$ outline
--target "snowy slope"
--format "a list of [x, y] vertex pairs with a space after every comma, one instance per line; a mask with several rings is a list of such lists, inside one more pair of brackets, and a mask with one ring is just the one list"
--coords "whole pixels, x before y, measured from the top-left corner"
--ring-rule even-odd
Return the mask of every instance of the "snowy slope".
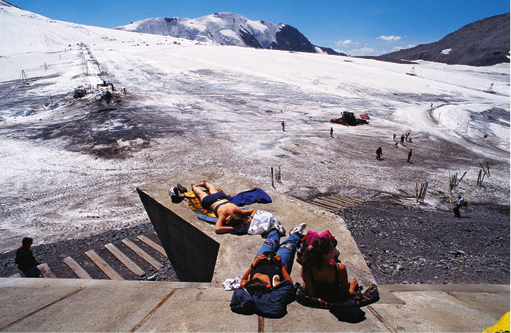
[[[510, 74], [509, 65], [478, 67], [422, 62], [415, 66], [415, 76], [406, 75], [412, 66], [365, 59], [350, 59], [313, 53], [296, 53], [216, 45], [199, 45], [187, 39], [78, 25], [57, 21], [15, 8], [0, 5], [0, 183], [4, 190], [0, 195], [0, 251], [13, 249], [22, 237], [29, 233], [38, 243], [84, 236], [148, 221], [135, 190], [137, 186], [205, 165], [213, 165], [238, 174], [264, 186], [271, 186], [268, 171], [271, 166], [282, 168], [283, 182], [276, 185], [278, 191], [301, 197], [322, 193], [345, 193], [360, 197], [369, 190], [393, 193], [400, 187], [412, 192], [416, 182], [428, 181], [431, 189], [445, 190], [449, 173], [469, 171], [459, 189], [472, 202], [509, 204], [509, 150]], [[370, 114], [370, 125], [351, 127], [330, 124], [329, 119], [339, 117], [343, 110]], [[95, 87], [105, 79], [118, 87], [113, 103], [107, 105], [98, 98], [104, 93]], [[488, 162], [493, 171], [484, 188], [475, 185], [480, 163]], [[414, 142], [396, 148], [391, 135], [409, 132]], [[444, 202], [428, 195], [424, 209], [450, 209]], [[89, 95], [74, 100], [73, 93], [77, 86], [90, 87]], [[375, 164], [374, 151], [379, 146], [383, 147], [384, 161]], [[407, 148], [413, 148], [415, 164], [406, 163]], [[255, 21], [252, 28], [262, 34], [266, 30]], [[20, 79], [22, 71], [29, 79], [26, 85]], [[295, 222], [283, 219], [286, 229]], [[280, 126], [281, 120], [287, 124], [285, 133]], [[331, 126], [334, 130], [334, 138], [328, 137]]]

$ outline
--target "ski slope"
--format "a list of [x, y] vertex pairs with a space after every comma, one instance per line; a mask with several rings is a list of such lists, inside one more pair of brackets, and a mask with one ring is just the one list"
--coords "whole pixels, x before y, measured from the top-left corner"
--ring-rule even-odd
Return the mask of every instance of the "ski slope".
[[[421, 62], [412, 65], [378, 62], [373, 60], [312, 54], [211, 45], [180, 39], [86, 26], [57, 21], [15, 8], [0, 6], [0, 179], [2, 188], [0, 212], [1, 252], [14, 248], [22, 237], [30, 235], [39, 243], [84, 236], [149, 221], [135, 191], [136, 186], [209, 164], [228, 170], [265, 186], [271, 186], [270, 167], [282, 167], [282, 182], [276, 185], [277, 190], [303, 199], [323, 193], [343, 193], [369, 200], [376, 193], [395, 193], [399, 187], [412, 193], [416, 182], [428, 182], [431, 189], [446, 190], [449, 173], [468, 173], [458, 190], [471, 202], [509, 204], [509, 146], [510, 76], [508, 64], [482, 68]], [[370, 125], [347, 127], [330, 123], [330, 119], [340, 117], [343, 111], [370, 115]], [[113, 83], [119, 92], [118, 99], [108, 106], [97, 100], [103, 93], [95, 87], [104, 80]], [[492, 174], [483, 187], [476, 186], [479, 163], [490, 164]], [[434, 196], [427, 196], [424, 208], [446, 210], [450, 207]], [[413, 142], [396, 148], [392, 138], [409, 132]], [[73, 99], [73, 92], [79, 86], [92, 88], [92, 92], [82, 99]], [[375, 149], [383, 147], [383, 161], [375, 162]], [[409, 148], [414, 150], [413, 164], [405, 162]], [[20, 81], [22, 70], [30, 78], [27, 86]], [[416, 76], [406, 75], [414, 66]], [[286, 132], [282, 131], [281, 120], [286, 122]], [[334, 129], [334, 138], [330, 138], [330, 127]]]

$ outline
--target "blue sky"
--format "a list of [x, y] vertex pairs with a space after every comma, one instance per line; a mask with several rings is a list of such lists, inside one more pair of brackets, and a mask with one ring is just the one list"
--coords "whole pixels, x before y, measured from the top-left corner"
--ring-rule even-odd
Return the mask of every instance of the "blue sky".
[[136, 0], [80, 0], [6, 0], [18, 7], [53, 19], [108, 28], [128, 24], [134, 21], [157, 17], [183, 17], [194, 18], [220, 12], [231, 12], [239, 14], [251, 20], [263, 20], [273, 23], [283, 23], [295, 27], [315, 45], [329, 47], [351, 55], [378, 55], [421, 44], [434, 42], [465, 25], [484, 18], [510, 12], [510, 0], [421, 0], [417, 1], [379, 0], [280, 0], [276, 1], [262, 0], [179, 0], [154, 0], [150, 1]]

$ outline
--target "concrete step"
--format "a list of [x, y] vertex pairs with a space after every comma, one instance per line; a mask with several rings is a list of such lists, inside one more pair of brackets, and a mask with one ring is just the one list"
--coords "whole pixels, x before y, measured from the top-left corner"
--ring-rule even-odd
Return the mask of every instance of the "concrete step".
[[30, 331], [55, 332], [59, 331], [134, 332], [196, 332], [200, 331], [231, 332], [282, 332], [480, 332], [494, 325], [509, 309], [509, 285], [379, 285], [380, 301], [362, 309], [366, 314], [366, 319], [358, 324], [339, 322], [328, 310], [308, 308], [294, 302], [287, 306], [288, 315], [281, 319], [267, 319], [252, 315], [239, 315], [232, 312], [229, 305], [233, 293], [208, 283], [160, 282], [141, 283], [137, 281], [86, 280], [68, 279], [18, 279], [0, 278], [0, 331], [26, 332]]
[[[117, 280], [134, 279], [145, 276], [150, 273], [153, 274], [164, 267], [160, 260], [169, 261], [160, 251], [165, 251], [158, 243], [157, 239], [154, 241], [143, 235], [138, 235], [135, 240], [124, 239], [116, 245], [109, 243], [100, 248], [96, 247], [85, 252], [85, 257], [78, 260], [69, 256], [62, 260], [71, 271], [80, 279], [105, 279]], [[101, 272], [100, 274], [94, 272]]]

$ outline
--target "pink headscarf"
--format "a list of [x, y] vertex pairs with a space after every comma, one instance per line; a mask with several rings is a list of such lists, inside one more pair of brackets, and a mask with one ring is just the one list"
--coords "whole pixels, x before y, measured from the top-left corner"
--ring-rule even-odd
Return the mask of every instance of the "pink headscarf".
[[[314, 231], [309, 230], [306, 235], [302, 238], [302, 242], [307, 242], [308, 246], [311, 247], [313, 242], [317, 239], [322, 237], [330, 239], [335, 239], [328, 230], [326, 230], [320, 234]], [[338, 263], [333, 259], [331, 259], [330, 262], [331, 265], [335, 265]]]

